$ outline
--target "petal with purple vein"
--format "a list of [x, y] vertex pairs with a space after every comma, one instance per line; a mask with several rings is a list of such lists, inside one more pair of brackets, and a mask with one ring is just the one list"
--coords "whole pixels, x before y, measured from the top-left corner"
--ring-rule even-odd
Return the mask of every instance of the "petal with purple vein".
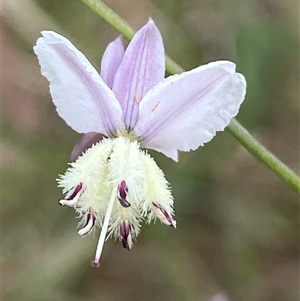
[[115, 74], [122, 60], [124, 53], [124, 48], [123, 46], [121, 37], [118, 37], [118, 38], [109, 44], [106, 49], [103, 55], [101, 63], [101, 72], [100, 74], [103, 80], [107, 85], [110, 88], [112, 88], [114, 80]]
[[38, 57], [42, 73], [50, 82], [50, 92], [59, 115], [76, 131], [80, 133], [95, 132], [100, 132], [109, 136], [115, 132], [115, 129], [123, 129], [122, 114], [120, 106], [113, 93], [103, 81], [98, 73], [83, 54], [68, 40], [62, 36], [52, 31], [42, 31], [43, 37], [39, 38], [34, 50]]
[[123, 59], [116, 73], [114, 81], [113, 90], [122, 107], [126, 127], [128, 130], [133, 129], [138, 119], [139, 102], [148, 91], [150, 89], [164, 78], [165, 66], [164, 51], [162, 39], [159, 31], [152, 20], [150, 19], [147, 24], [138, 31], [126, 49]]
[[235, 64], [230, 62], [222, 61], [211, 63], [181, 74], [169, 77], [155, 87], [146, 94], [140, 106], [140, 117], [134, 131], [141, 141], [141, 146], [159, 151], [172, 158], [177, 161], [177, 150], [184, 151], [194, 150], [205, 143], [211, 140], [217, 132], [223, 130], [229, 123], [231, 118], [237, 114], [240, 106], [245, 96], [246, 84], [244, 77], [240, 74], [235, 72]]

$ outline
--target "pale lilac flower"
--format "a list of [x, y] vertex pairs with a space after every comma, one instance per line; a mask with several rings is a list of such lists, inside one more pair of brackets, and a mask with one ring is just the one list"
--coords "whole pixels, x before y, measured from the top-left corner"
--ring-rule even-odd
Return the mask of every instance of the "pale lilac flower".
[[74, 207], [82, 219], [82, 228], [77, 232], [81, 236], [91, 232], [95, 225], [102, 227], [93, 265], [98, 266], [105, 238], [111, 235], [121, 240], [125, 248], [131, 249], [140, 229], [140, 222], [145, 218], [147, 222], [157, 218], [167, 225], [176, 226], [173, 209], [173, 198], [163, 173], [148, 153], [140, 148], [154, 149], [177, 161], [179, 151], [188, 151], [196, 149], [213, 138], [217, 131], [222, 131], [237, 113], [244, 98], [246, 85], [244, 77], [235, 71], [235, 64], [227, 61], [214, 62], [181, 74], [164, 79], [165, 65], [163, 42], [159, 31], [152, 20], [137, 32], [125, 51], [120, 38], [109, 44], [103, 56], [100, 75], [87, 59], [69, 40], [52, 31], [44, 31], [33, 49], [38, 56], [42, 74], [50, 81], [50, 91], [59, 115], [76, 131], [86, 135], [75, 147], [72, 154], [73, 159], [77, 159], [57, 181], [66, 196], [59, 204]]

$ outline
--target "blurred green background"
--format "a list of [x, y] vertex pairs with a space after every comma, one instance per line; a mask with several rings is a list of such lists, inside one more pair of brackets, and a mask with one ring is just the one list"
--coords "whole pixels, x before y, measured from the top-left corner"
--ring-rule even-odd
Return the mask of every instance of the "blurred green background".
[[[97, 68], [106, 45], [117, 36], [116, 32], [78, 0], [3, 0], [1, 13], [2, 27], [2, 159], [2, 296], [5, 301], [78, 301], [113, 300], [236, 301], [288, 301], [298, 300], [299, 270], [299, 200], [295, 192], [257, 161], [226, 132], [219, 133], [213, 141], [194, 152], [180, 154], [180, 162], [176, 163], [160, 154], [151, 152], [173, 186], [177, 224], [176, 230], [158, 223], [144, 226], [132, 251], [126, 252], [117, 241], [109, 240], [105, 245], [101, 268], [91, 268], [90, 263], [95, 251], [98, 234], [79, 239], [76, 233], [77, 220], [73, 209], [60, 207], [57, 202], [62, 195], [55, 182], [57, 175], [65, 171], [71, 151], [79, 136], [58, 117], [48, 91], [48, 82], [40, 74], [40, 69], [32, 48], [41, 30], [50, 29], [65, 35], [90, 59]], [[299, 1], [263, 0], [138, 0], [114, 1], [104, 1], [137, 29], [141, 27], [151, 15], [164, 36], [166, 52], [184, 68], [189, 69], [212, 60], [229, 59], [237, 62], [238, 70], [244, 74], [248, 83], [247, 96], [237, 119], [257, 138], [295, 171], [299, 173]]]

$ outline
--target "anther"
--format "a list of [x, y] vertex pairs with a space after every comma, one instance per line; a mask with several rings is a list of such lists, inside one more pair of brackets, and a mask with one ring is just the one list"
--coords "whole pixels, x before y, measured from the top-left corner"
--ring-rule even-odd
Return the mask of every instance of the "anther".
[[82, 182], [80, 182], [75, 188], [71, 194], [65, 199], [63, 199], [59, 201], [60, 205], [65, 206], [65, 205], [70, 206], [72, 206], [77, 202], [84, 191], [85, 188]]
[[153, 205], [152, 208], [157, 217], [161, 220], [164, 224], [172, 226], [175, 228], [176, 228], [176, 221], [170, 213], [159, 204], [153, 202], [152, 205]]
[[119, 201], [122, 206], [126, 208], [132, 205], [126, 199], [128, 192], [128, 188], [126, 183], [123, 179], [119, 185], [118, 184], [118, 189], [117, 196]]
[[135, 102], [139, 105], [141, 101], [141, 96], [136, 90], [134, 93], [134, 98]]
[[120, 234], [123, 246], [125, 248], [128, 250], [129, 250], [132, 248], [133, 244], [131, 232], [131, 225], [127, 219], [120, 224]]
[[86, 223], [84, 227], [77, 232], [79, 234], [77, 235], [83, 236], [89, 233], [93, 228], [94, 227], [96, 218], [94, 214], [91, 211], [87, 214], [86, 219]]
[[152, 112], [159, 106], [160, 102], [159, 100], [158, 102], [156, 102], [152, 110], [150, 111]]

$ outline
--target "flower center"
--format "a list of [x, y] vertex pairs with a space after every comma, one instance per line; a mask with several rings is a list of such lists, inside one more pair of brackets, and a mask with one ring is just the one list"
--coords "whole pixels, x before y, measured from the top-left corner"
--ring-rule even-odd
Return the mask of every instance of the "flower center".
[[136, 138], [138, 138], [132, 130], [132, 129], [125, 130], [121, 131], [118, 129], [116, 131], [116, 137], [122, 137], [126, 138], [131, 142], [137, 141], [138, 139]]

